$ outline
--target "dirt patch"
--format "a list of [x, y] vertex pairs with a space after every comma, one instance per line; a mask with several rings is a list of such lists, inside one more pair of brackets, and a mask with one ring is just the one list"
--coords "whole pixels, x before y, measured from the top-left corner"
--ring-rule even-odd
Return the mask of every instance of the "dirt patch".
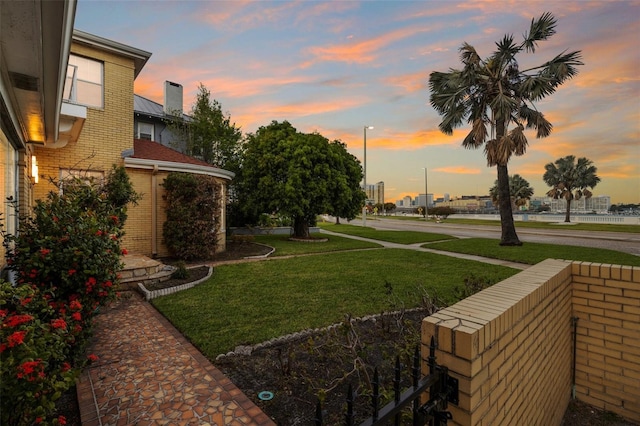
[[[404, 389], [410, 386], [412, 357], [419, 342], [421, 320], [428, 314], [426, 310], [416, 310], [384, 315], [363, 321], [353, 321], [346, 319], [342, 324], [299, 338], [253, 350], [250, 355], [235, 355], [218, 358], [214, 363], [237, 386], [279, 425], [288, 426], [313, 424], [318, 398], [323, 400], [323, 424], [343, 424], [347, 390], [350, 384], [357, 396], [354, 408], [356, 415], [355, 423], [359, 424], [371, 415], [370, 409], [371, 385], [376, 365], [381, 382], [380, 393], [387, 399], [392, 397], [394, 367], [396, 356], [400, 356]], [[267, 401], [259, 397], [262, 391], [274, 396]]]
[[199, 266], [199, 267], [188, 268], [188, 277], [184, 278], [171, 278], [167, 280], [156, 283], [150, 284], [146, 284], [145, 287], [148, 291], [152, 291], [177, 286], [184, 284], [191, 283], [206, 277], [209, 272], [209, 266]]

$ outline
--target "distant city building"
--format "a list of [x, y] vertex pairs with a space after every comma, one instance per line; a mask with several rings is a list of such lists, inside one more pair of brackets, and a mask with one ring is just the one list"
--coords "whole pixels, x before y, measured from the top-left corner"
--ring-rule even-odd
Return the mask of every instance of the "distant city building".
[[384, 204], [384, 183], [385, 182], [381, 181], [371, 185], [368, 184], [365, 189], [366, 199], [366, 204]]
[[[607, 213], [611, 206], [611, 201], [610, 196], [606, 195], [600, 196], [593, 196], [590, 198], [582, 198], [578, 200], [572, 200], [570, 210], [575, 213], [590, 213], [594, 212], [599, 213]], [[534, 210], [542, 206], [549, 206], [551, 212], [559, 212], [564, 213], [566, 210], [566, 199], [554, 199], [550, 197], [533, 197], [530, 201], [530, 209]]]
[[428, 203], [427, 207], [428, 205], [429, 208], [434, 206], [433, 199], [433, 194], [427, 194], [426, 199], [425, 198], [425, 194], [420, 194], [416, 197], [415, 201], [415, 205], [418, 206], [425, 206], [425, 201], [429, 202]]

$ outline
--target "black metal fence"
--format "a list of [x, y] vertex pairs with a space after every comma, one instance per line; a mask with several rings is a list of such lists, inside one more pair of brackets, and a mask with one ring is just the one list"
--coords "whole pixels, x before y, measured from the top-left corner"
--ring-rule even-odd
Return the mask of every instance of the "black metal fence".
[[[427, 425], [433, 426], [446, 425], [448, 419], [452, 419], [451, 413], [447, 411], [448, 403], [458, 404], [459, 400], [458, 385], [458, 380], [448, 375], [448, 368], [437, 364], [435, 354], [436, 347], [434, 337], [431, 337], [428, 362], [429, 374], [421, 378], [420, 369], [420, 353], [419, 348], [415, 349], [411, 371], [412, 386], [404, 391], [400, 390], [401, 376], [400, 356], [396, 357], [393, 382], [394, 400], [380, 408], [380, 400], [378, 372], [376, 367], [372, 381], [371, 410], [371, 417], [364, 421], [360, 426], [378, 426], [390, 424], [400, 425], [402, 412], [411, 407], [412, 417], [412, 426]], [[355, 396], [351, 385], [349, 385], [347, 396], [347, 407], [345, 417], [345, 426], [355, 426], [355, 415], [353, 411]], [[315, 426], [323, 426], [322, 411], [322, 404], [318, 402], [316, 407]], [[429, 390], [429, 400], [420, 406], [420, 398], [428, 388]]]

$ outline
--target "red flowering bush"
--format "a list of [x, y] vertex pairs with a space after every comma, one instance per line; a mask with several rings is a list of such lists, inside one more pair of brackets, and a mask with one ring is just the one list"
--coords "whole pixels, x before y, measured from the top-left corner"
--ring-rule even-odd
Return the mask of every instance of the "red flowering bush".
[[49, 305], [38, 289], [33, 286], [25, 285], [15, 287], [3, 281], [0, 285], [0, 393], [2, 397], [0, 416], [2, 425], [34, 424], [39, 417], [42, 423], [47, 416], [55, 407], [55, 400], [73, 384], [76, 372], [67, 360], [69, 339], [72, 333], [66, 325], [65, 319]]
[[[51, 192], [45, 200], [38, 200], [30, 217], [20, 219], [18, 235], [3, 234], [9, 269], [15, 272], [16, 286], [4, 283], [0, 300], [0, 314], [2, 323], [0, 344], [2, 393], [0, 404], [3, 425], [46, 423], [57, 398], [73, 384], [73, 374], [88, 361], [84, 354], [91, 330], [92, 321], [97, 309], [115, 299], [119, 271], [122, 267], [120, 256], [125, 250], [120, 246], [127, 204], [138, 199], [122, 167], [113, 169], [104, 185], [95, 182], [73, 179], [61, 182], [61, 192]], [[53, 424], [63, 424], [64, 419], [52, 419]]]

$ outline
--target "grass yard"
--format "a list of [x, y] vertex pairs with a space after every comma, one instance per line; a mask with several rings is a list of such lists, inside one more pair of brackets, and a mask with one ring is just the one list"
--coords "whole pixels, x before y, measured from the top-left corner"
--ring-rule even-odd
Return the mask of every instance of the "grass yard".
[[499, 246], [496, 239], [474, 238], [469, 238], [423, 245], [423, 247], [447, 251], [470, 254], [522, 263], [535, 264], [549, 258], [591, 262], [609, 264], [617, 264], [633, 266], [640, 266], [640, 256], [624, 253], [618, 251], [596, 248], [558, 245], [528, 242], [518, 247]]
[[[515, 221], [516, 230], [522, 228], [557, 229], [567, 229], [579, 231], [593, 231], [610, 232], [633, 233], [640, 233], [640, 225], [611, 224], [601, 223], [573, 223], [570, 225], [566, 225], [561, 222], [553, 222]], [[472, 225], [501, 226], [501, 222], [496, 220], [468, 219], [448, 218], [441, 223], [451, 224]], [[384, 220], [388, 219], [399, 220], [403, 220], [424, 221], [424, 218], [412, 216], [390, 216], [386, 217], [376, 217], [371, 219], [367, 218], [367, 220]], [[430, 219], [430, 222], [435, 223], [434, 219]]]
[[[255, 344], [275, 337], [309, 328], [323, 327], [342, 320], [345, 315], [361, 316], [405, 307], [409, 308], [419, 306], [425, 291], [432, 295], [437, 294], [448, 302], [453, 302], [455, 286], [463, 284], [465, 278], [474, 275], [495, 283], [520, 272], [514, 269], [428, 253], [399, 249], [384, 249], [346, 252], [228, 265], [216, 267], [213, 277], [208, 281], [189, 290], [153, 300], [153, 304], [192, 342], [211, 359], [241, 344]], [[289, 243], [308, 246], [314, 243]]]
[[378, 230], [368, 227], [344, 224], [337, 225], [330, 223], [318, 223], [319, 228], [333, 232], [340, 233], [378, 240], [391, 242], [401, 244], [409, 244], [424, 243], [438, 241], [450, 240], [456, 238], [449, 235], [435, 233], [431, 233], [408, 231]]
[[[258, 235], [253, 238], [256, 243], [264, 244], [275, 248], [275, 252], [271, 255], [274, 257], [331, 252], [338, 251], [377, 248], [381, 248], [381, 245], [371, 242], [361, 241], [345, 237], [335, 236], [330, 236], [327, 242], [293, 242], [288, 240], [288, 235]], [[319, 238], [327, 238], [327, 235], [316, 234], [312, 234], [312, 237]]]

